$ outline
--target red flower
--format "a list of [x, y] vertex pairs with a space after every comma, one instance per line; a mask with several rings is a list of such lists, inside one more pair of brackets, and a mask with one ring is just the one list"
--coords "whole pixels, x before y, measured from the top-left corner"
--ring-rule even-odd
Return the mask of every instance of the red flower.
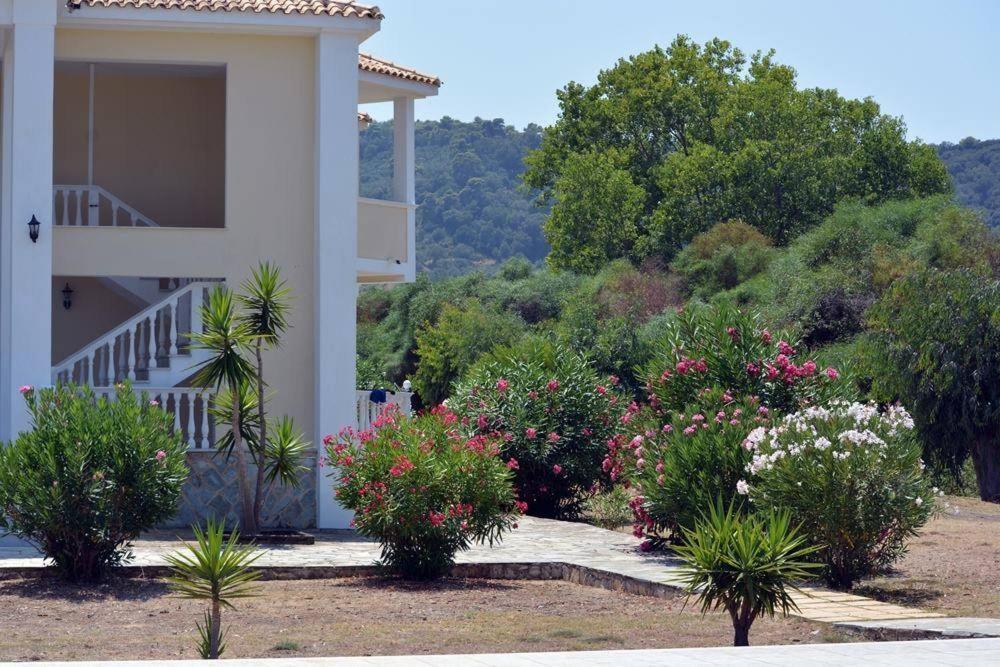
[[530, 428], [526, 428], [525, 432], [525, 436], [529, 439], [533, 439], [536, 437], [537, 433], [537, 429], [529, 427]]
[[518, 461], [514, 458], [512, 458], [507, 462], [506, 466], [507, 464], [508, 469], [514, 470], [518, 470], [519, 469], [519, 465]]
[[830, 380], [836, 380], [839, 376], [838, 371], [833, 367], [828, 367], [825, 371], [825, 373]]
[[547, 384], [547, 389], [550, 391], [555, 391], [560, 387], [559, 382], [555, 379], [551, 379]]
[[559, 441], [560, 437], [557, 433], [553, 432], [550, 432], [547, 437], [548, 442], [553, 443], [555, 443]]
[[504, 378], [500, 378], [496, 384], [496, 388], [498, 392], [503, 393], [507, 390], [509, 386], [509, 382]]
[[561, 474], [562, 470], [562, 468], [559, 464], [555, 464], [554, 466], [553, 464], [552, 470], [555, 475], [557, 475]]

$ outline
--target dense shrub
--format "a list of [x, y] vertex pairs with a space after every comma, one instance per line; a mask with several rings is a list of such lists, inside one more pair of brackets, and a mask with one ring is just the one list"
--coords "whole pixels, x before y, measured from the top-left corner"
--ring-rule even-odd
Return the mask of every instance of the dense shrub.
[[790, 415], [771, 428], [757, 427], [747, 437], [746, 446], [753, 456], [745, 479], [738, 482], [738, 491], [749, 495], [755, 506], [787, 508], [814, 545], [818, 546], [818, 557], [825, 565], [825, 577], [830, 585], [848, 590], [859, 577], [881, 571], [905, 553], [906, 541], [929, 519], [934, 503], [934, 493], [924, 475], [919, 446], [912, 433], [913, 421], [904, 409], [895, 405], [882, 414], [874, 405], [836, 401], [825, 407], [814, 406]]
[[623, 485], [618, 484], [587, 499], [583, 509], [588, 523], [610, 530], [618, 529], [631, 523], [634, 515], [631, 506], [633, 502], [634, 495]]
[[102, 578], [110, 568], [128, 561], [132, 556], [130, 541], [174, 514], [186, 474], [186, 448], [179, 434], [173, 434], [173, 418], [146, 398], [139, 398], [124, 384], [117, 389], [115, 400], [97, 399], [91, 389], [68, 386], [37, 390], [22, 388], [32, 419], [32, 430], [21, 434], [9, 447], [0, 447], [0, 527], [35, 544], [66, 579], [91, 581]]
[[381, 565], [407, 577], [430, 578], [444, 574], [452, 567], [456, 553], [476, 543], [500, 541], [503, 533], [515, 526], [516, 517], [522, 505], [515, 500], [509, 469], [499, 457], [500, 439], [485, 435], [464, 436], [456, 415], [442, 407], [414, 419], [402, 416], [390, 405], [370, 430], [359, 434], [347, 429], [335, 437], [327, 436], [324, 441], [329, 462], [338, 468], [339, 484], [335, 494], [342, 505], [354, 511], [357, 532], [381, 542]]
[[[737, 507], [743, 504], [743, 498], [736, 493], [736, 484], [744, 475], [751, 456], [742, 445], [747, 433], [757, 425], [770, 422], [766, 410], [753, 401], [737, 402], [715, 392], [702, 398], [702, 409], [691, 406], [684, 414], [676, 413], [664, 424], [655, 415], [631, 440], [621, 434], [611, 442], [604, 466], [616, 477], [623, 475], [637, 488], [639, 496], [633, 505], [637, 520], [634, 532], [637, 537], [649, 536], [654, 543], [667, 536], [678, 539], [684, 530], [690, 530], [708, 507], [720, 499], [728, 506]], [[649, 413], [636, 413], [630, 421], [635, 423], [649, 417]]]
[[803, 405], [849, 394], [849, 386], [836, 368], [821, 368], [814, 360], [806, 359], [798, 363], [800, 345], [786, 332], [773, 333], [762, 326], [759, 314], [727, 306], [691, 307], [671, 321], [661, 340], [656, 345], [652, 359], [645, 368], [649, 403], [654, 410], [666, 415], [696, 404], [707, 388], [723, 390], [733, 398], [756, 397], [764, 407], [781, 412], [792, 411]]
[[706, 298], [720, 291], [731, 289], [765, 270], [774, 254], [770, 240], [755, 228], [741, 221], [734, 221], [717, 224], [705, 232], [694, 237], [689, 245], [679, 252], [672, 265], [673, 269], [687, 280], [689, 286], [696, 297]]
[[936, 469], [948, 469], [958, 478], [964, 460], [972, 455], [981, 499], [1000, 502], [1000, 280], [966, 271], [925, 271], [898, 282], [873, 308], [869, 316], [875, 330], [867, 346], [876, 397], [883, 400], [899, 397], [910, 406], [924, 441], [924, 453]]
[[444, 306], [437, 322], [418, 331], [416, 353], [420, 361], [413, 379], [414, 386], [424, 405], [437, 405], [449, 396], [454, 382], [483, 354], [497, 346], [511, 344], [523, 330], [523, 323], [515, 316], [487, 308], [475, 300], [470, 300], [461, 307], [448, 304]]
[[615, 388], [616, 378], [601, 380], [583, 357], [561, 343], [532, 337], [514, 347], [500, 349], [486, 356], [470, 373], [455, 394], [453, 406], [467, 424], [481, 434], [503, 433], [502, 455], [515, 472], [519, 498], [528, 502], [531, 514], [547, 517], [565, 517], [577, 514], [582, 500], [604, 479], [601, 466], [607, 442], [617, 429], [622, 408]]

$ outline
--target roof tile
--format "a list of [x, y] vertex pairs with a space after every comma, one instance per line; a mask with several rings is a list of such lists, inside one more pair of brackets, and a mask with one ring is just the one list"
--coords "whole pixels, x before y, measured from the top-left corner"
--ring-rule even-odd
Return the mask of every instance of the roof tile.
[[377, 58], [369, 54], [359, 53], [359, 67], [364, 71], [391, 76], [438, 87], [442, 85], [441, 79], [433, 75], [428, 74], [385, 60]]
[[360, 4], [351, 0], [70, 0], [71, 7], [78, 8], [82, 6], [97, 7], [167, 9], [183, 9], [201, 11], [209, 11], [298, 14], [304, 14], [351, 17], [356, 18], [380, 19], [385, 18], [378, 7]]

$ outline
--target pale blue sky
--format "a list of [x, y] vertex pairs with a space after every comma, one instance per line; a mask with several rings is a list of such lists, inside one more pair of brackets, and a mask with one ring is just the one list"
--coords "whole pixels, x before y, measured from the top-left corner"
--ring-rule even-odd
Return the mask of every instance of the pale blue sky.
[[[912, 136], [935, 142], [973, 136], [983, 139], [1000, 137], [1000, 0], [830, 0], [823, 2], [780, 0], [372, 0], [385, 12], [382, 31], [362, 46], [364, 50], [438, 75], [446, 82], [438, 98], [417, 103], [417, 118], [428, 119], [449, 115], [464, 120], [501, 117], [520, 128], [529, 122], [552, 123], [558, 114], [554, 92], [571, 80], [591, 84], [599, 70], [610, 66], [621, 56], [642, 52], [657, 43], [665, 45], [678, 33], [686, 33], [701, 42], [719, 35], [747, 52], [775, 47], [779, 61], [796, 67], [801, 85], [831, 87], [850, 97], [873, 96], [887, 112], [904, 116]], [[371, 108], [379, 120], [391, 116], [391, 109]]]

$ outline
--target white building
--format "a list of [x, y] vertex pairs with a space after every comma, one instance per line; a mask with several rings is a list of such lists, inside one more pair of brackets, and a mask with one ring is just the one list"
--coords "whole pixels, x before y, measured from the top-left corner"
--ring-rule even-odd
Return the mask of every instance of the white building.
[[[199, 352], [189, 349], [185, 333], [199, 326], [195, 304], [215, 281], [238, 286], [260, 259], [277, 262], [297, 298], [287, 343], [267, 359], [275, 413], [291, 415], [314, 442], [356, 420], [355, 361], [357, 284], [411, 281], [415, 275], [414, 100], [437, 94], [439, 79], [362, 54], [359, 46], [380, 29], [381, 11], [346, 0], [0, 0], [0, 51], [2, 55], [2, 168], [0, 247], [0, 439], [12, 438], [29, 424], [18, 386], [43, 386], [67, 379], [100, 387], [128, 378], [163, 399], [194, 450], [207, 451], [210, 431], [202, 392], [186, 383]], [[359, 104], [393, 102], [395, 135], [392, 202], [359, 198]], [[330, 480], [319, 471], [314, 487], [317, 527], [345, 527], [349, 518], [333, 501]]]

